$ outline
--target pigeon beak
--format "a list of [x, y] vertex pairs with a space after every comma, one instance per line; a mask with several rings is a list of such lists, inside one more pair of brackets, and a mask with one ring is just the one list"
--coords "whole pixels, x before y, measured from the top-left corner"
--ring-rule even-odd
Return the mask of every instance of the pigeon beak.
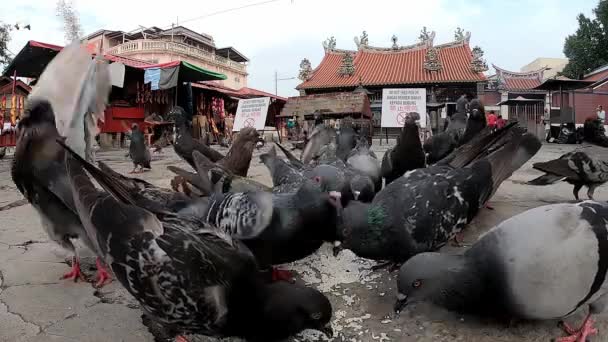
[[407, 299], [408, 299], [407, 295], [402, 295], [404, 294], [399, 293], [397, 297], [397, 300], [394, 306], [394, 311], [398, 316], [403, 309], [408, 303]]
[[329, 323], [325, 326], [320, 328], [319, 331], [323, 333], [326, 337], [330, 339], [333, 338], [334, 333], [330, 323]]

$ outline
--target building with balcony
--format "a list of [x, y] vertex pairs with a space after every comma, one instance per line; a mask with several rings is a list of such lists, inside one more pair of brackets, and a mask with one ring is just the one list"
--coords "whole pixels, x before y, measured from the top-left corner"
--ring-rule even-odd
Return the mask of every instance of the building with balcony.
[[88, 49], [93, 53], [101, 52], [108, 54], [140, 60], [155, 64], [177, 61], [184, 61], [214, 72], [218, 72], [227, 76], [226, 80], [221, 81], [222, 85], [235, 89], [247, 87], [247, 64], [249, 60], [233, 47], [216, 48], [213, 37], [203, 33], [197, 33], [181, 25], [170, 29], [162, 29], [157, 27], [143, 28], [137, 31], [125, 32], [121, 31], [99, 30], [87, 36], [83, 39]]

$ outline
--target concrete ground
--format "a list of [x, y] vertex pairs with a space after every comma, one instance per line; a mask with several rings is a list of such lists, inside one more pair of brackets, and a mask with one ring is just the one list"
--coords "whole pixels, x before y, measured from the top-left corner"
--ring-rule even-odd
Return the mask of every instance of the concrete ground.
[[[50, 242], [40, 225], [39, 218], [29, 205], [21, 205], [0, 212], [0, 341], [57, 342], [80, 341], [154, 341], [154, 336], [142, 322], [139, 304], [115, 281], [98, 291], [89, 283], [58, 280], [68, 269], [65, 251]], [[287, 267], [297, 272], [299, 280], [318, 288], [329, 296], [334, 309], [333, 325], [335, 333], [334, 341], [493, 341], [547, 341], [562, 334], [555, 321], [512, 324], [459, 315], [425, 305], [409, 308], [398, 319], [392, 316], [392, 307], [395, 299], [396, 273], [388, 274], [386, 270], [373, 272], [369, 269], [374, 263], [360, 259], [346, 250], [334, 259], [329, 246], [324, 246], [318, 253]], [[505, 219], [530, 208], [546, 204], [572, 200], [571, 187], [566, 183], [544, 187], [531, 187], [520, 183], [541, 174], [531, 168], [531, 163], [555, 158], [575, 148], [583, 148], [603, 152], [599, 147], [563, 145], [544, 145], [539, 153], [525, 166], [504, 183], [491, 202], [495, 210], [483, 210], [466, 230], [465, 244], [471, 244], [483, 232]], [[166, 165], [186, 165], [168, 148], [152, 162], [153, 170], [142, 177], [160, 186], [168, 187], [171, 173], [166, 169]], [[10, 177], [10, 157], [0, 161], [0, 207], [21, 199]], [[98, 157], [120, 172], [126, 173], [132, 167], [123, 150], [99, 152]], [[257, 152], [248, 175], [270, 185], [270, 178], [266, 169], [258, 163]], [[608, 315], [599, 315], [597, 319], [600, 332], [593, 341], [608, 341]], [[323, 341], [324, 339], [311, 332], [306, 332], [291, 341]], [[608, 192], [604, 187], [596, 190], [596, 199], [607, 199]], [[444, 253], [461, 253], [465, 248], [445, 246]], [[374, 147], [380, 158], [386, 147], [375, 143]], [[578, 326], [582, 313], [569, 319]], [[193, 337], [194, 341], [216, 341], [205, 337]], [[94, 267], [86, 272], [93, 276]]]

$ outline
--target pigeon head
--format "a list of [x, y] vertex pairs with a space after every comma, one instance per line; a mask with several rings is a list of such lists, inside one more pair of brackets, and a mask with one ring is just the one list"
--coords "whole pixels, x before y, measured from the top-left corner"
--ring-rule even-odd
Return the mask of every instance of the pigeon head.
[[[253, 149], [256, 145], [256, 143], [260, 135], [256, 129], [252, 127], [247, 127], [240, 130], [236, 136], [233, 143], [233, 148], [237, 151], [253, 151]], [[249, 153], [245, 153], [246, 155]]]
[[411, 113], [407, 113], [405, 117], [405, 124], [414, 124], [421, 118], [419, 113], [415, 112], [409, 112]]
[[260, 327], [271, 326], [274, 330], [273, 335], [286, 338], [307, 329], [313, 329], [321, 332], [329, 338], [333, 338], [333, 331], [330, 324], [332, 316], [333, 310], [330, 302], [324, 294], [313, 288], [281, 282], [279, 282], [268, 285], [268, 296], [263, 319], [265, 322]]
[[484, 120], [485, 122], [485, 114], [484, 107], [482, 103], [479, 99], [474, 99], [470, 102], [469, 107], [469, 118], [471, 119], [480, 120]]
[[437, 253], [421, 253], [412, 257], [401, 266], [397, 281], [398, 293], [394, 309], [397, 314], [408, 305], [426, 301], [447, 307], [454, 306], [460, 301], [480, 293], [480, 282], [475, 281], [475, 272], [467, 267], [465, 257], [460, 255], [452, 255]]
[[137, 131], [139, 129], [139, 125], [137, 123], [133, 123], [131, 126], [131, 130], [133, 131]]
[[368, 176], [356, 174], [351, 179], [349, 183], [350, 189], [353, 195], [354, 199], [366, 203], [371, 202], [375, 195], [375, 190], [374, 185], [372, 181]]
[[49, 123], [55, 126], [55, 115], [50, 102], [44, 99], [29, 99], [26, 105], [25, 111], [20, 121], [19, 120], [18, 128], [25, 127], [39, 123]]

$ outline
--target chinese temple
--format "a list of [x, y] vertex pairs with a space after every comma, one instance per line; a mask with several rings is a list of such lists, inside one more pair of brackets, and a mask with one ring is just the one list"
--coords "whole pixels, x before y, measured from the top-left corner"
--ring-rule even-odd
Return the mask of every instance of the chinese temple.
[[488, 68], [483, 58], [483, 52], [478, 46], [472, 49], [469, 45], [471, 34], [457, 29], [454, 41], [442, 44], [435, 44], [435, 32], [428, 32], [425, 27], [422, 31], [419, 43], [405, 46], [399, 45], [397, 37], [392, 36], [392, 45], [387, 47], [377, 47], [371, 46], [366, 32], [355, 38], [356, 50], [345, 50], [336, 48], [336, 40], [332, 37], [323, 43], [325, 54], [319, 65], [313, 69], [307, 59], [301, 61], [299, 78], [303, 81], [297, 88], [302, 95], [359, 91], [368, 94], [373, 114], [374, 127], [378, 128], [380, 124], [383, 88], [427, 88], [427, 102], [434, 96], [434, 100], [444, 104], [449, 116], [455, 111], [455, 103], [457, 98], [466, 93], [476, 95], [487, 79], [483, 73]]

